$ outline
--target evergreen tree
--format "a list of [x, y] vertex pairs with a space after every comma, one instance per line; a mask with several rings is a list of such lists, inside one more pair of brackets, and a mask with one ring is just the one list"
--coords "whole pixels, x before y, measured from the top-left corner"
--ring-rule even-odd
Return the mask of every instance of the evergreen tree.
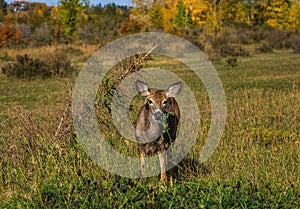
[[163, 27], [163, 16], [162, 7], [160, 6], [161, 5], [155, 4], [152, 8], [149, 14], [149, 20], [152, 25], [153, 26], [158, 29], [162, 29]]
[[175, 21], [175, 25], [179, 27], [187, 27], [190, 22], [191, 18], [190, 18], [188, 9], [187, 8], [184, 4], [183, 0], [179, 0], [176, 6], [176, 12]]
[[6, 15], [7, 11], [7, 4], [4, 0], [0, 0], [0, 21], [2, 21], [4, 16]]
[[64, 31], [67, 36], [72, 40], [74, 40], [76, 38], [77, 34], [77, 25], [79, 18], [82, 13], [84, 9], [84, 3], [80, 0], [60, 0], [59, 5], [59, 16], [64, 27]]

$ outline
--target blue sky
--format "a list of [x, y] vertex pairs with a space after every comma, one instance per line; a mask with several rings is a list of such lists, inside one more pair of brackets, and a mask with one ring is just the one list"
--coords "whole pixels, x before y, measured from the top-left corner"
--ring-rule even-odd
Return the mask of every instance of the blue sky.
[[[99, 3], [101, 3], [103, 5], [110, 3], [112, 3], [112, 2], [118, 5], [132, 5], [132, 1], [130, 0], [90, 0], [91, 5], [93, 4], [95, 5]], [[24, 1], [33, 2], [43, 2], [50, 6], [53, 6], [58, 4], [59, 0], [26, 0]], [[4, 0], [8, 3], [10, 3], [14, 1], [15, 0]]]

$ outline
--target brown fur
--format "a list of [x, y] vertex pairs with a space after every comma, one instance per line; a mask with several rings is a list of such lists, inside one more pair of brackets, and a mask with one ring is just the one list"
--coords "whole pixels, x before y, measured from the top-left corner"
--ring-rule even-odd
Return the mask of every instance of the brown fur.
[[[167, 183], [166, 166], [166, 151], [171, 144], [175, 141], [176, 137], [177, 128], [180, 118], [180, 114], [179, 107], [174, 97], [167, 97], [167, 91], [159, 90], [154, 92], [149, 92], [147, 95], [148, 102], [141, 107], [138, 114], [136, 124], [136, 131], [144, 132], [156, 125], [155, 122], [151, 121], [151, 115], [154, 111], [158, 109], [163, 112], [164, 115], [167, 115], [166, 121], [162, 122], [167, 124], [168, 129], [163, 132], [154, 140], [150, 142], [139, 141], [139, 139], [137, 136], [137, 140], [139, 143], [139, 151], [140, 155], [141, 167], [143, 169], [145, 162], [145, 155], [149, 154], [153, 154], [158, 152], [160, 160], [161, 174], [161, 179]], [[159, 129], [154, 128], [154, 132]]]

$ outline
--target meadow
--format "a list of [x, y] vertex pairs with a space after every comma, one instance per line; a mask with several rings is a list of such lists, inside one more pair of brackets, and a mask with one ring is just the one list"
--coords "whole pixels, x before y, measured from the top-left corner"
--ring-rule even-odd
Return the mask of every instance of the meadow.
[[[7, 76], [0, 72], [0, 144], [1, 148], [0, 171], [0, 208], [131, 208], [135, 207], [164, 208], [299, 208], [300, 194], [300, 54], [289, 50], [275, 50], [271, 53], [259, 53], [252, 51], [249, 56], [237, 57], [237, 67], [228, 66], [225, 57], [213, 63], [223, 83], [227, 101], [227, 120], [225, 130], [219, 145], [212, 156], [205, 162], [200, 165], [198, 158], [210, 124], [210, 104], [205, 90], [192, 73], [179, 63], [164, 57], [154, 56], [143, 65], [147, 67], [160, 67], [175, 73], [185, 81], [193, 91], [197, 100], [201, 115], [201, 125], [196, 143], [185, 159], [178, 165], [174, 186], [162, 189], [158, 175], [141, 180], [124, 178], [109, 173], [101, 168], [86, 155], [73, 130], [68, 124], [72, 124], [68, 110], [70, 91], [76, 80], [76, 73], [66, 77], [54, 77], [43, 79], [25, 80], [5, 77]], [[73, 55], [78, 71], [86, 58], [90, 56], [96, 48], [85, 47], [82, 54]], [[122, 138], [111, 139], [120, 150], [124, 145]], [[61, 133], [55, 134], [63, 115], [65, 117]], [[136, 145], [128, 145], [133, 155], [137, 155]], [[7, 57], [15, 56], [16, 51], [5, 51]], [[8, 61], [1, 59], [0, 67]], [[133, 109], [133, 115], [137, 108], [137, 104]], [[106, 133], [112, 137], [115, 133]], [[0, 52], [2, 57], [5, 48]], [[32, 50], [31, 54], [39, 51]]]

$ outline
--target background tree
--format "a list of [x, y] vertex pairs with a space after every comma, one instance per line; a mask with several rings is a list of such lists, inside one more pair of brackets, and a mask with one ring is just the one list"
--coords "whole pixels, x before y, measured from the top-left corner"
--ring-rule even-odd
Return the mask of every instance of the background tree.
[[251, 21], [252, 25], [257, 26], [261, 26], [265, 25], [265, 24], [267, 20], [267, 1], [260, 0], [255, 2], [251, 5]]
[[28, 22], [31, 26], [32, 27], [37, 27], [46, 22], [47, 18], [49, 18], [49, 14], [47, 6], [45, 3], [34, 3], [32, 7], [28, 10]]
[[191, 22], [190, 14], [188, 9], [184, 4], [183, 0], [179, 0], [177, 3], [176, 7], [176, 11], [175, 20], [174, 22], [176, 26], [181, 27], [187, 27]]
[[63, 29], [68, 38], [72, 40], [76, 39], [77, 35], [77, 27], [78, 21], [83, 12], [84, 8], [84, 3], [80, 0], [60, 0], [59, 5], [59, 16], [61, 21], [63, 25]]
[[289, 5], [290, 5], [288, 0], [272, 0], [268, 2], [267, 11], [268, 21], [267, 19], [267, 24], [273, 27], [275, 27], [281, 29], [287, 29], [289, 26], [289, 21], [290, 9]]
[[174, 23], [176, 12], [176, 6], [177, 2], [173, 0], [167, 0], [167, 1], [164, 5], [162, 9], [163, 15], [163, 20], [164, 30], [169, 33], [172, 33], [176, 31], [176, 25]]
[[184, 0], [185, 4], [191, 12], [191, 18], [194, 24], [200, 26], [206, 25], [207, 22], [206, 22], [209, 11], [209, 0]]
[[21, 38], [21, 34], [20, 31], [12, 24], [10, 23], [0, 24], [0, 46], [2, 46], [9, 43], [10, 42], [17, 45], [17, 43], [20, 39]]
[[246, 4], [239, 0], [223, 0], [220, 2], [220, 6], [222, 11], [222, 21], [226, 24], [230, 24], [236, 22], [247, 22], [247, 9]]
[[290, 13], [289, 17], [289, 21], [290, 25], [289, 24], [289, 29], [293, 29], [295, 30], [300, 29], [300, 1], [296, 0], [292, 0], [291, 3]]
[[157, 29], [162, 29], [163, 27], [163, 15], [162, 6], [158, 4], [155, 3], [152, 7], [149, 14], [149, 20], [152, 26]]
[[7, 4], [4, 0], [0, 0], [0, 21], [3, 21], [5, 14], [6, 16], [7, 10]]
[[220, 0], [209, 0], [209, 11], [207, 17], [207, 24], [209, 28], [213, 30], [214, 36], [216, 39], [220, 30], [223, 26], [222, 16], [222, 12], [220, 4]]
[[149, 13], [151, 9], [154, 4], [154, 1], [152, 0], [132, 0], [132, 2], [134, 5], [134, 7], [130, 9], [130, 17], [131, 19], [135, 19], [137, 21], [143, 22], [144, 24], [148, 23], [148, 21]]

